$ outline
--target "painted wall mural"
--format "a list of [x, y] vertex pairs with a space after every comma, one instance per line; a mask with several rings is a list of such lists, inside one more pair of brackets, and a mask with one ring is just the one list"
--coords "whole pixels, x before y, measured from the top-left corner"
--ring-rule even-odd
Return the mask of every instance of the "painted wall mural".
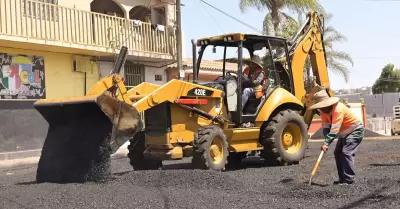
[[16, 55], [14, 54], [0, 53], [0, 63], [1, 67], [0, 78], [0, 99], [42, 99], [46, 97], [45, 86], [44, 57], [40, 56], [30, 56], [18, 54]]

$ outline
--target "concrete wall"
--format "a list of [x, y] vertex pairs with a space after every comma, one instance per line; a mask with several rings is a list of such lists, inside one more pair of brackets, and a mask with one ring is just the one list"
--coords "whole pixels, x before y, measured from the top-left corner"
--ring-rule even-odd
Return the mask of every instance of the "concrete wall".
[[[160, 85], [165, 84], [167, 81], [167, 75], [165, 71], [165, 68], [159, 68], [149, 67], [145, 67], [145, 82], [148, 82]], [[156, 81], [155, 79], [156, 75], [161, 76], [162, 81]]]
[[[167, 81], [167, 75], [164, 68], [145, 67], [145, 82], [148, 82], [161, 85], [166, 83]], [[114, 66], [114, 63], [112, 62], [99, 61], [98, 64], [99, 64], [99, 68], [100, 78], [102, 78], [108, 75], [110, 71]], [[160, 81], [156, 80], [156, 75], [160, 75], [162, 80]]]
[[58, 5], [67, 7], [71, 8], [82, 9], [80, 10], [90, 11], [90, 2], [91, 4], [92, 0], [58, 0]]
[[36, 110], [34, 110], [32, 105], [34, 101], [8, 101], [0, 100], [0, 153], [5, 152], [9, 152], [27, 150], [41, 149], [47, 132], [48, 124]]
[[[18, 99], [14, 100], [0, 100], [0, 152], [8, 152], [33, 149], [40, 149], [47, 132], [48, 124], [42, 117], [33, 107], [32, 105], [35, 100]], [[18, 54], [32, 56], [43, 56], [44, 64], [44, 78], [46, 98], [54, 98], [74, 96], [83, 96], [85, 93], [85, 86], [84, 73], [80, 72], [74, 72], [73, 63], [73, 55], [50, 52], [37, 51], [31, 50], [13, 49], [0, 47], [0, 52], [14, 55]], [[99, 75], [97, 65], [91, 65], [93, 71], [88, 73], [86, 80], [86, 91], [99, 80]], [[23, 74], [21, 73], [18, 75], [14, 75], [14, 79], [24, 79]], [[8, 85], [8, 89], [12, 88]], [[4, 85], [1, 86], [4, 90]], [[14, 91], [17, 89], [13, 87]]]
[[341, 96], [343, 95], [338, 95], [339, 98], [343, 99], [347, 98], [349, 103], [350, 102], [360, 102], [360, 99], [363, 98], [366, 105], [367, 113], [367, 115], [371, 116], [375, 113], [378, 117], [392, 117], [393, 115], [393, 109], [392, 111], [393, 106], [399, 104], [399, 93], [385, 93], [382, 99], [382, 94], [370, 95], [349, 95]]
[[[0, 53], [15, 54], [20, 54], [32, 56], [43, 56], [44, 60], [45, 84], [46, 98], [53, 98], [75, 96], [83, 96], [85, 93], [85, 84], [84, 73], [80, 72], [74, 72], [73, 61], [73, 55], [69, 54], [56, 53], [52, 52], [48, 52], [29, 50], [18, 49], [12, 48], [6, 48], [0, 47]], [[86, 88], [87, 90], [98, 81], [99, 76], [98, 69], [96, 65], [92, 65], [92, 72], [86, 73]]]

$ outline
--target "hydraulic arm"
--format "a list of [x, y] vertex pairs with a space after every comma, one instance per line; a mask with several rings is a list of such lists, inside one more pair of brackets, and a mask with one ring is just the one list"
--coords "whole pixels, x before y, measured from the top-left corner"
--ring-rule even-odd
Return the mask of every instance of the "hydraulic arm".
[[[291, 46], [289, 50], [291, 60], [290, 61], [293, 79], [294, 94], [307, 108], [309, 99], [308, 95], [311, 93], [323, 88], [327, 89], [330, 96], [335, 95], [330, 89], [330, 83], [328, 75], [327, 66], [326, 55], [323, 36], [324, 30], [324, 25], [323, 16], [319, 15], [315, 12], [311, 12], [307, 14], [307, 18], [305, 22], [290, 42]], [[310, 125], [314, 112], [305, 110], [303, 114], [306, 124]], [[310, 59], [312, 70], [312, 77], [310, 74], [310, 69], [305, 69], [307, 57], [311, 58]], [[307, 78], [304, 77], [304, 70], [307, 70]]]

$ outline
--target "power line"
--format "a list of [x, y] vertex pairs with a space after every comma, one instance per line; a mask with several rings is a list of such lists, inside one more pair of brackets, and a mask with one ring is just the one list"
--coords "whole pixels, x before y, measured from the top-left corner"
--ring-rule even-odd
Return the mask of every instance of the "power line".
[[[222, 32], [224, 33], [224, 31], [215, 19], [211, 14], [203, 5], [203, 4], [200, 3], [201, 7], [206, 11], [216, 24], [221, 31]], [[193, 0], [195, 3], [197, 6], [196, 0]]]
[[[193, 2], [196, 6], [196, 11], [198, 11], [197, 9], [199, 6], [196, 1], [197, 0], [192, 0]], [[212, 30], [214, 30], [214, 26], [212, 26], [212, 25], [209, 21], [206, 21], [208, 24], [211, 29], [212, 27]], [[218, 25], [218, 23], [215, 24], [220, 28], [220, 30], [223, 32], [222, 28]], [[209, 17], [210, 15], [211, 17], [214, 21], [215, 22], [216, 22], [214, 18], [212, 18], [212, 17], [209, 13]], [[203, 8], [203, 10], [205, 10], [204, 6], [201, 4], [200, 4]], [[206, 19], [208, 20], [208, 18]]]
[[203, 0], [199, 0], [202, 2], [206, 4], [216, 10], [224, 14], [234, 20], [238, 22], [255, 31], [261, 34], [263, 34], [263, 32], [248, 24], [234, 17], [223, 11], [212, 5], [208, 3]]

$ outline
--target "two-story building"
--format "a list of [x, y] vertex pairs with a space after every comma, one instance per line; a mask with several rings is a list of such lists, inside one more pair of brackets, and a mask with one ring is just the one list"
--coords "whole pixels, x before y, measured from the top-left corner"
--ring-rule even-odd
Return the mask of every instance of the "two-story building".
[[[123, 72], [127, 86], [134, 86], [144, 81], [163, 84], [167, 81], [165, 67], [176, 61], [175, 32], [175, 0], [0, 0], [0, 111], [0, 152], [41, 148], [47, 124], [36, 111], [32, 109], [32, 104], [36, 99], [75, 96], [82, 96], [102, 77], [106, 76], [112, 70], [117, 53], [122, 45], [127, 46], [129, 51]], [[26, 142], [29, 137], [31, 141]]]

